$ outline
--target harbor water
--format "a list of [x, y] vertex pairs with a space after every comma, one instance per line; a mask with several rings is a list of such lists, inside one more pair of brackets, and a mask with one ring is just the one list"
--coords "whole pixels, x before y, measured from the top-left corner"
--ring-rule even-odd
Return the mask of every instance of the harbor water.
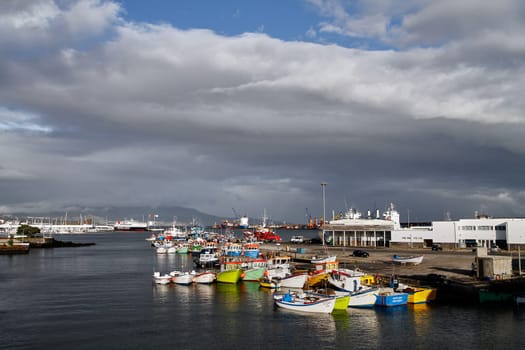
[[28, 255], [0, 256], [0, 349], [146, 349], [163, 347], [173, 349], [301, 349], [500, 349], [525, 349], [525, 310], [511, 305], [419, 305], [390, 308], [350, 309], [330, 314], [302, 314], [274, 308], [271, 291], [260, 289], [257, 283], [224, 284], [183, 286], [152, 284], [153, 271], [190, 270], [194, 268], [191, 256], [175, 254], [158, 256], [145, 239], [149, 233], [132, 233], [113, 232], [55, 237], [61, 240], [79, 242], [95, 242], [94, 246], [70, 248], [32, 249]]

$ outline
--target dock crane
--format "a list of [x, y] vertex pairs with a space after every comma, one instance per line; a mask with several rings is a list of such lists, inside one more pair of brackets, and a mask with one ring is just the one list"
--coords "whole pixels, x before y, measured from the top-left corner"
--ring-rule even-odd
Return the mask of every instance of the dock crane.
[[308, 222], [306, 226], [307, 229], [313, 229], [317, 226], [308, 210], [308, 208], [306, 208], [306, 215], [308, 219]]
[[232, 208], [232, 211], [234, 215], [233, 221], [234, 225], [237, 224], [240, 218], [238, 214], [235, 209], [236, 208]]

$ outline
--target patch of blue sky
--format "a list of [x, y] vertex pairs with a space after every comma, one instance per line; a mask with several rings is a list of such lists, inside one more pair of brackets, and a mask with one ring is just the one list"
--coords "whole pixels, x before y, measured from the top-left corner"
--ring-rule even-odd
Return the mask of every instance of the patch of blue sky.
[[5, 132], [12, 132], [26, 131], [31, 132], [50, 133], [54, 130], [50, 127], [38, 124], [36, 121], [38, 118], [36, 115], [19, 111], [14, 111], [0, 106], [0, 131]]
[[234, 36], [249, 32], [260, 32], [285, 41], [297, 41], [322, 42], [347, 46], [353, 46], [351, 38], [338, 35], [318, 36], [319, 24], [324, 18], [319, 16], [317, 11], [306, 2], [301, 0], [279, 1], [275, 0], [263, 1], [246, 1], [242, 0], [222, 1], [188, 0], [178, 1], [156, 0], [145, 1], [139, 0], [122, 0], [123, 10], [122, 16], [124, 20], [157, 24], [164, 23], [183, 30], [194, 29], [209, 29], [220, 35]]

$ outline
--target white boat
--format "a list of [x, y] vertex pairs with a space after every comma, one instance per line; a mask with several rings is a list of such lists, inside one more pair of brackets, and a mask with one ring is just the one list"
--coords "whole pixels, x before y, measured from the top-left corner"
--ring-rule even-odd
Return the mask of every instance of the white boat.
[[202, 284], [210, 284], [215, 282], [216, 280], [216, 273], [211, 271], [207, 271], [200, 273], [196, 274], [193, 278], [193, 282], [195, 283]]
[[311, 262], [313, 264], [323, 263], [336, 262], [337, 258], [337, 256], [329, 256], [325, 257], [312, 257]]
[[193, 283], [194, 272], [192, 273], [177, 271], [173, 271], [168, 275], [172, 276], [173, 283], [178, 284], [185, 285], [189, 285]]
[[403, 264], [409, 264], [416, 265], [420, 264], [423, 260], [423, 255], [417, 256], [410, 256], [404, 257], [396, 255], [393, 256], [393, 261], [394, 263]]
[[168, 274], [161, 275], [160, 272], [154, 272], [153, 276], [153, 280], [156, 284], [160, 284], [164, 285], [168, 284], [172, 282], [172, 276], [171, 276]]
[[339, 269], [331, 272], [327, 282], [336, 290], [350, 293], [349, 307], [370, 307], [375, 305], [377, 288], [370, 287], [361, 283], [362, 277], [366, 275], [363, 272], [346, 269]]
[[359, 291], [350, 293], [350, 298], [348, 306], [358, 308], [365, 308], [374, 306], [377, 300], [376, 295], [378, 292], [378, 288], [365, 288]]
[[200, 254], [198, 260], [198, 264], [204, 267], [205, 266], [211, 266], [218, 263], [219, 262], [219, 258], [216, 253], [217, 252], [205, 252]]
[[296, 293], [289, 292], [285, 294], [278, 294], [274, 295], [274, 301], [277, 306], [289, 310], [310, 313], [331, 313], [335, 307], [336, 297], [327, 297], [308, 295], [304, 294], [300, 295]]
[[167, 253], [170, 254], [175, 254], [177, 251], [177, 247], [173, 246], [169, 246], [171, 247], [167, 248]]
[[277, 280], [275, 281], [278, 287], [281, 288], [287, 288], [302, 289], [304, 286], [308, 277], [308, 273], [303, 273], [301, 274], [291, 275]]
[[157, 255], [158, 254], [166, 254], [168, 249], [167, 248], [163, 246], [160, 246], [156, 248]]
[[146, 222], [142, 222], [134, 221], [132, 218], [131, 220], [117, 221], [113, 226], [114, 231], [147, 231], [148, 225]]

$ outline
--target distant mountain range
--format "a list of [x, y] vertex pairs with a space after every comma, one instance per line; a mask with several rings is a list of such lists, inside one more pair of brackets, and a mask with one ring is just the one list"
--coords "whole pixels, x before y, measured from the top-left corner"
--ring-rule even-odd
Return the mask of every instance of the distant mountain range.
[[205, 226], [210, 226], [214, 224], [219, 224], [226, 219], [231, 221], [232, 218], [219, 217], [201, 212], [195, 209], [175, 206], [165, 207], [142, 207], [138, 206], [122, 207], [82, 207], [70, 207], [61, 211], [55, 211], [43, 213], [10, 213], [9, 216], [22, 218], [25, 217], [41, 217], [55, 219], [63, 219], [67, 216], [68, 221], [80, 220], [81, 215], [83, 219], [93, 217], [97, 224], [113, 223], [118, 220], [131, 219], [138, 221], [154, 221], [160, 225], [171, 225], [175, 219], [177, 225], [190, 225], [194, 223]]

